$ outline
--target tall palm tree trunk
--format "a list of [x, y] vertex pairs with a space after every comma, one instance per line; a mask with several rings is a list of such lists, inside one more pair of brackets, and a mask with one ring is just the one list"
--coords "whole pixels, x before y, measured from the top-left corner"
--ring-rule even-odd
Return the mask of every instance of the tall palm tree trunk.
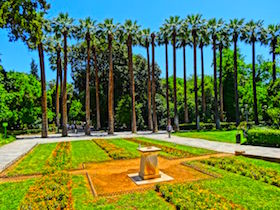
[[252, 69], [253, 89], [254, 105], [254, 112], [255, 124], [258, 125], [259, 123], [258, 117], [257, 100], [256, 86], [255, 71], [255, 41], [253, 41], [252, 44]]
[[86, 34], [87, 50], [87, 62], [86, 79], [86, 98], [85, 102], [86, 110], [86, 122], [85, 131], [85, 135], [90, 135], [90, 86], [89, 82], [90, 78], [90, 34], [88, 33]]
[[206, 110], [206, 105], [205, 92], [204, 85], [205, 87], [204, 83], [205, 85], [204, 78], [204, 60], [203, 45], [200, 46], [201, 56], [201, 84], [202, 100], [202, 107], [203, 117], [204, 115], [203, 120], [205, 120]]
[[99, 130], [100, 130], [101, 126], [100, 119], [100, 110], [99, 93], [99, 82], [98, 71], [97, 58], [95, 46], [93, 44], [92, 49], [92, 51], [94, 59], [95, 71], [95, 77], [96, 99], [96, 129]]
[[60, 122], [59, 115], [60, 108], [59, 91], [59, 80], [61, 68], [61, 64], [60, 49], [59, 47], [57, 50], [57, 68], [56, 85], [56, 118], [57, 134], [59, 131]]
[[214, 107], [215, 117], [216, 129], [220, 129], [220, 122], [218, 112], [218, 101], [217, 84], [217, 73], [216, 56], [216, 37], [214, 34], [213, 39], [213, 56], [214, 72], [214, 96], [215, 94], [214, 99]]
[[108, 42], [109, 60], [109, 75], [108, 94], [108, 134], [113, 134], [114, 132], [114, 86], [113, 69], [112, 50], [112, 41], [113, 39], [112, 34], [108, 34]]
[[236, 125], [237, 127], [240, 123], [239, 108], [239, 104], [238, 87], [238, 81], [237, 64], [237, 37], [234, 37], [234, 84], [235, 96], [235, 100], [236, 116]]
[[60, 65], [59, 63], [60, 67], [60, 112], [61, 116], [60, 121], [60, 126], [62, 129], [63, 125], [62, 127], [63, 123], [63, 112], [62, 108], [63, 102], [63, 74], [62, 67], [61, 58], [60, 60]]
[[67, 32], [65, 32], [63, 33], [64, 39], [64, 73], [62, 93], [62, 109], [63, 115], [62, 132], [62, 136], [65, 137], [68, 135], [67, 124]]
[[187, 88], [186, 73], [186, 56], [185, 43], [183, 43], [183, 67], [184, 71], [183, 75], [184, 79], [184, 122], [187, 123], [189, 122], [188, 110], [187, 101]]
[[223, 48], [220, 44], [219, 49], [220, 58], [219, 69], [219, 88], [220, 104], [220, 119], [223, 123], [224, 119], [224, 116], [223, 111], [224, 113], [223, 97], [223, 84], [222, 77], [223, 79], [222, 66], [222, 58], [223, 60], [222, 53]]
[[43, 46], [41, 42], [38, 45], [38, 51], [40, 63], [41, 79], [41, 100], [42, 118], [42, 128], [41, 137], [43, 138], [47, 138], [48, 136], [48, 126], [47, 107], [47, 102], [46, 87], [45, 68], [44, 63], [44, 59]]
[[153, 124], [152, 115], [151, 98], [152, 93], [151, 92], [151, 78], [150, 63], [150, 59], [149, 46], [149, 42], [147, 38], [146, 43], [147, 59], [147, 63], [148, 75], [147, 86], [148, 102], [148, 128], [149, 130], [153, 130]]
[[198, 103], [197, 82], [197, 67], [196, 50], [196, 33], [197, 32], [193, 31], [193, 46], [194, 62], [194, 83], [195, 99], [195, 112], [196, 124], [197, 130], [201, 129], [199, 127], [199, 120]]
[[167, 114], [167, 125], [169, 126], [171, 124], [170, 119], [170, 115], [169, 100], [169, 74], [168, 70], [169, 72], [168, 67], [168, 41], [166, 38], [165, 43], [165, 50], [166, 66], [166, 98]]
[[272, 74], [273, 82], [275, 82], [276, 78], [276, 61], [275, 46], [275, 42], [273, 39], [272, 44], [272, 66], [273, 64], [272, 69]]
[[131, 91], [132, 105], [132, 118], [131, 123], [132, 133], [136, 133], [137, 132], [136, 121], [135, 103], [135, 89], [133, 67], [133, 57], [132, 48], [132, 37], [129, 33], [127, 42], [128, 52], [128, 66], [130, 78], [130, 87]]
[[156, 110], [156, 103], [155, 99], [156, 95], [155, 78], [155, 42], [154, 44], [155, 38], [155, 34], [153, 33], [151, 34], [152, 42], [152, 98], [153, 114], [153, 133], [159, 132], [158, 131], [157, 117]]
[[173, 84], [174, 100], [174, 129], [175, 131], [179, 131], [179, 119], [177, 111], [177, 89], [176, 84], [177, 86], [176, 69], [176, 32], [174, 31], [172, 35], [173, 39], [172, 43], [173, 47]]

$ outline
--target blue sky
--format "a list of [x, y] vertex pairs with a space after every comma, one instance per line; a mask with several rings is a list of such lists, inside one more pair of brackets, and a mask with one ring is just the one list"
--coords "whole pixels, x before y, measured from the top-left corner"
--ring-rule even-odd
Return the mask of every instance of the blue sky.
[[[70, 16], [76, 19], [84, 18], [89, 16], [100, 22], [107, 18], [114, 18], [114, 21], [122, 23], [127, 19], [137, 20], [140, 25], [144, 28], [150, 27], [152, 31], [157, 31], [159, 27], [163, 24], [164, 20], [170, 16], [178, 15], [183, 18], [190, 14], [198, 13], [202, 14], [204, 18], [208, 19], [213, 17], [228, 20], [234, 18], [246, 18], [246, 20], [253, 20], [263, 19], [265, 25], [280, 23], [280, 18], [279, 14], [280, 4], [279, 0], [184, 0], [143, 0], [139, 1], [129, 0], [109, 0], [105, 1], [99, 0], [86, 0], [82, 1], [68, 0], [50, 0], [51, 8], [48, 13], [47, 18], [52, 18], [56, 16], [61, 12], [68, 12]], [[25, 72], [30, 72], [30, 62], [33, 57], [38, 64], [38, 53], [29, 51], [25, 45], [20, 41], [13, 43], [9, 42], [6, 30], [0, 30], [0, 52], [3, 66], [8, 70], [13, 70]], [[163, 47], [156, 47], [156, 61], [160, 66], [163, 72], [161, 76], [165, 76], [165, 56]], [[212, 74], [213, 70], [211, 66], [212, 58], [212, 52], [209, 46], [205, 51], [205, 68], [206, 74]], [[193, 73], [193, 58], [192, 51], [189, 47], [187, 50], [187, 74], [190, 75]], [[242, 54], [245, 55], [246, 62], [251, 62], [251, 47], [243, 43], [239, 43]], [[177, 66], [178, 76], [182, 77], [183, 73], [182, 66], [182, 50], [177, 50]], [[257, 55], [261, 54], [267, 59], [271, 58], [268, 47], [256, 45]], [[48, 81], [55, 78], [56, 74], [49, 69], [48, 60], [45, 58], [47, 79]], [[169, 47], [169, 65], [170, 74], [172, 74], [172, 55], [171, 47]], [[139, 53], [145, 56], [145, 49], [138, 47], [134, 47], [134, 53]], [[200, 56], [198, 52], [198, 69], [200, 73]]]

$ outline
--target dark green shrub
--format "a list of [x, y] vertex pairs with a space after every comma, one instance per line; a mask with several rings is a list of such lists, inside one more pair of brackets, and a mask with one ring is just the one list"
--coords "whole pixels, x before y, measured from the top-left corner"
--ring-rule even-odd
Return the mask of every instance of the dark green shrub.
[[266, 146], [275, 147], [280, 147], [280, 130], [269, 129], [265, 128], [264, 129], [256, 128], [252, 128], [254, 129], [250, 129], [247, 133], [247, 144], [254, 145]]

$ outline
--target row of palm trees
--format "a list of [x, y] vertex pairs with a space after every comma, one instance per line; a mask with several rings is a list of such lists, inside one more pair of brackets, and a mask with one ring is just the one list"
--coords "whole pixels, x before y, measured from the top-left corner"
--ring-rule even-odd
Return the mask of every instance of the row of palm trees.
[[[252, 62], [255, 122], [258, 125], [257, 100], [255, 74], [255, 43], [259, 42], [270, 45], [273, 59], [273, 82], [276, 78], [276, 69], [275, 58], [280, 30], [280, 25], [270, 25], [264, 29], [262, 21], [244, 23], [244, 19], [234, 19], [226, 23], [221, 19], [218, 20], [214, 18], [207, 21], [200, 15], [189, 15], [184, 19], [180, 19], [178, 15], [165, 20], [158, 33], [151, 33], [150, 29], [140, 30], [140, 26], [135, 22], [128, 20], [122, 25], [113, 23], [113, 19], [107, 19], [102, 23], [97, 24], [90, 17], [79, 21], [79, 25], [73, 26], [74, 20], [66, 14], [59, 14], [59, 16], [51, 21], [51, 34], [57, 40], [55, 48], [57, 62], [56, 119], [57, 126], [59, 126], [59, 112], [60, 102], [62, 109], [61, 113], [62, 119], [62, 136], [67, 136], [67, 66], [68, 50], [67, 39], [72, 37], [86, 44], [87, 48], [86, 91], [85, 103], [86, 113], [86, 123], [85, 134], [90, 136], [90, 60], [93, 59], [95, 71], [96, 99], [96, 118], [97, 129], [100, 129], [99, 92], [98, 69], [96, 55], [102, 46], [107, 46], [109, 69], [108, 92], [108, 134], [114, 134], [114, 83], [113, 60], [113, 47], [118, 43], [123, 43], [127, 45], [128, 59], [128, 67], [132, 102], [131, 119], [131, 128], [133, 133], [137, 133], [135, 105], [135, 89], [133, 69], [133, 46], [140, 45], [146, 48], [147, 54], [147, 62], [148, 76], [147, 80], [148, 120], [148, 128], [154, 132], [158, 131], [155, 96], [156, 95], [155, 78], [155, 45], [165, 45], [166, 65], [166, 91], [167, 119], [168, 125], [171, 121], [170, 119], [169, 100], [169, 90], [168, 81], [169, 77], [168, 60], [168, 47], [171, 43], [173, 50], [173, 60], [174, 126], [175, 130], [179, 130], [179, 121], [177, 105], [176, 78], [177, 71], [176, 66], [176, 49], [183, 48], [184, 95], [184, 121], [189, 122], [187, 101], [186, 66], [186, 47], [189, 46], [193, 48], [194, 67], [193, 71], [194, 75], [195, 111], [197, 129], [199, 129], [199, 123], [197, 71], [197, 46], [200, 50], [201, 56], [201, 71], [202, 113], [206, 112], [206, 105], [204, 87], [204, 63], [203, 48], [211, 44], [213, 52], [214, 97], [214, 112], [216, 127], [220, 128], [220, 121], [224, 120], [223, 111], [222, 62], [222, 57], [223, 49], [228, 48], [232, 42], [234, 46], [234, 83], [236, 115], [236, 125], [240, 123], [239, 110], [237, 71], [237, 43], [239, 39], [243, 40], [252, 45]], [[217, 66], [216, 62], [217, 52], [217, 48], [220, 56], [219, 71], [219, 92], [217, 85]], [[150, 67], [150, 44], [152, 49], [152, 64]], [[60, 54], [62, 49], [64, 58], [63, 63]], [[59, 80], [61, 89], [59, 94]]]

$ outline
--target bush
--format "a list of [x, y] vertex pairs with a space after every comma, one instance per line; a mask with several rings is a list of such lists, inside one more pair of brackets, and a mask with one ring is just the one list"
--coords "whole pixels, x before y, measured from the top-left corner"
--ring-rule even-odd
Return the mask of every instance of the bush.
[[[221, 122], [220, 125], [221, 125], [221, 129], [226, 130], [232, 130], [236, 129], [236, 125], [235, 122]], [[205, 123], [201, 122], [200, 125], [200, 130], [215, 130], [216, 128], [216, 124], [214, 123]], [[196, 124], [194, 123], [183, 123], [185, 124], [180, 124], [180, 130], [196, 130]]]
[[247, 133], [247, 143], [251, 145], [269, 146], [274, 147], [280, 147], [280, 130], [276, 130], [267, 128], [261, 128], [263, 129], [257, 128], [252, 128], [254, 129], [250, 129]]

